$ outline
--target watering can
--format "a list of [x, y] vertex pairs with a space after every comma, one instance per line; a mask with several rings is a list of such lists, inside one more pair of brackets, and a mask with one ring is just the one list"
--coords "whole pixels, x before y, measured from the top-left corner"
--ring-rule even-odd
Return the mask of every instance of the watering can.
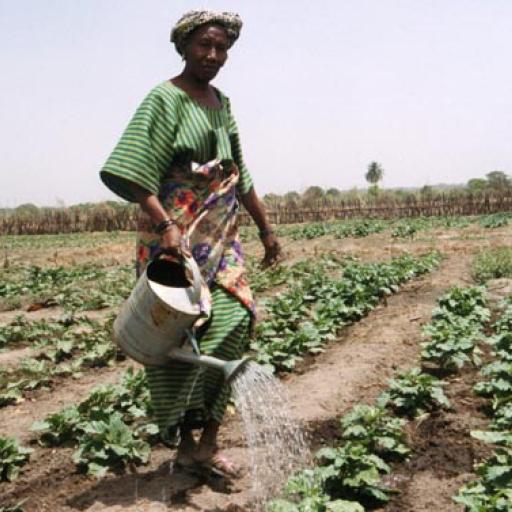
[[180, 263], [158, 257], [148, 264], [144, 272], [139, 278], [129, 297], [122, 306], [113, 326], [115, 343], [131, 358], [145, 365], [160, 366], [167, 366], [174, 360], [188, 363], [198, 366], [220, 369], [229, 383], [247, 363], [249, 358], [227, 361], [201, 354], [194, 334], [194, 325], [201, 315], [199, 302], [201, 293], [202, 278], [198, 265], [192, 257], [184, 256]]

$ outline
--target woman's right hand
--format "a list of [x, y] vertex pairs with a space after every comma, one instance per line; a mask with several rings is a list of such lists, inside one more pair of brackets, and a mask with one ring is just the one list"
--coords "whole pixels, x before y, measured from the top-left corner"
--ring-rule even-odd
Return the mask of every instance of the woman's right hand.
[[176, 257], [182, 257], [182, 253], [181, 242], [182, 236], [181, 232], [179, 228], [176, 224], [173, 224], [161, 234], [161, 240], [160, 245], [164, 253], [169, 254]]

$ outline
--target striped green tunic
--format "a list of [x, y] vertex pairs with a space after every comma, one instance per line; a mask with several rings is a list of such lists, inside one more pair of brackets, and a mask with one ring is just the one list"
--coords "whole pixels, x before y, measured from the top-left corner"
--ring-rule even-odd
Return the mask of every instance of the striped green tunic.
[[[128, 201], [134, 201], [128, 182], [136, 183], [153, 194], [159, 194], [161, 183], [174, 163], [194, 162], [205, 163], [216, 158], [236, 164], [241, 172], [237, 188], [239, 193], [245, 194], [253, 187], [252, 180], [243, 160], [237, 126], [231, 111], [229, 99], [218, 91], [222, 109], [210, 109], [199, 104], [180, 88], [167, 81], [155, 87], [142, 102], [100, 173], [102, 181], [114, 192]], [[196, 368], [184, 363], [175, 362], [167, 368], [153, 367], [146, 368], [155, 416], [163, 438], [170, 442], [181, 426], [185, 425], [190, 428], [200, 428], [209, 418], [221, 422], [230, 394], [229, 387], [224, 384], [222, 374], [217, 370]], [[212, 317], [210, 325], [199, 341], [202, 352], [225, 360], [239, 358], [246, 348], [251, 319], [251, 315], [241, 302], [222, 288], [216, 286], [212, 291]]]
[[[190, 429], [201, 428], [206, 420], [213, 419], [221, 423], [230, 395], [230, 387], [225, 383], [222, 373], [217, 369], [192, 367], [186, 363], [174, 362], [170, 368], [146, 367], [146, 370], [156, 422], [159, 426], [162, 438], [169, 443], [174, 443], [179, 427], [185, 426]], [[212, 289], [213, 311], [211, 323], [199, 342], [202, 353], [226, 360], [239, 359], [248, 346], [251, 317], [248, 310], [237, 300], [220, 287]]]
[[179, 163], [192, 161], [202, 164], [216, 158], [225, 161], [235, 162], [240, 171], [240, 179], [237, 188], [240, 194], [246, 194], [254, 184], [244, 162], [236, 123], [231, 111], [229, 99], [218, 91], [222, 109], [212, 109], [201, 105], [194, 100], [184, 91], [167, 80], [153, 88], [140, 105], [118, 143], [100, 173], [101, 178], [107, 187], [120, 196], [129, 201], [135, 201], [126, 182], [130, 181], [135, 183], [154, 194], [158, 194], [161, 182], [173, 163]]

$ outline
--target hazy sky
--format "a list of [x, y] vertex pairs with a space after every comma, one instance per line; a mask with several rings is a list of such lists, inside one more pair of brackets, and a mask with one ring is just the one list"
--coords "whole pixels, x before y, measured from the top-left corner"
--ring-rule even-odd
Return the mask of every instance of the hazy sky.
[[47, 205], [101, 200], [113, 197], [98, 179], [98, 172], [143, 96], [155, 85], [179, 72], [183, 65], [168, 40], [171, 26], [184, 11], [195, 8], [238, 11], [244, 20], [243, 32], [215, 84], [230, 96], [240, 129], [245, 157], [260, 193], [301, 190], [310, 185], [342, 188], [365, 187], [364, 174], [370, 160], [379, 161], [385, 170], [384, 187], [464, 182], [496, 169], [512, 174], [512, 0], [236, 0], [195, 2], [184, 0], [0, 0], [0, 113], [1, 168], [0, 206], [13, 206], [25, 202]]

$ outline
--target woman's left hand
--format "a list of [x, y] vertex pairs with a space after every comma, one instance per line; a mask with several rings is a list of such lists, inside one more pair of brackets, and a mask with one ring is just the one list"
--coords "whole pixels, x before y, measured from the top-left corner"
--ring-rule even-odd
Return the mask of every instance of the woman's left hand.
[[283, 255], [281, 247], [277, 238], [273, 232], [271, 232], [262, 237], [262, 241], [265, 250], [265, 254], [262, 263], [262, 267], [265, 268], [275, 264], [283, 259]]

